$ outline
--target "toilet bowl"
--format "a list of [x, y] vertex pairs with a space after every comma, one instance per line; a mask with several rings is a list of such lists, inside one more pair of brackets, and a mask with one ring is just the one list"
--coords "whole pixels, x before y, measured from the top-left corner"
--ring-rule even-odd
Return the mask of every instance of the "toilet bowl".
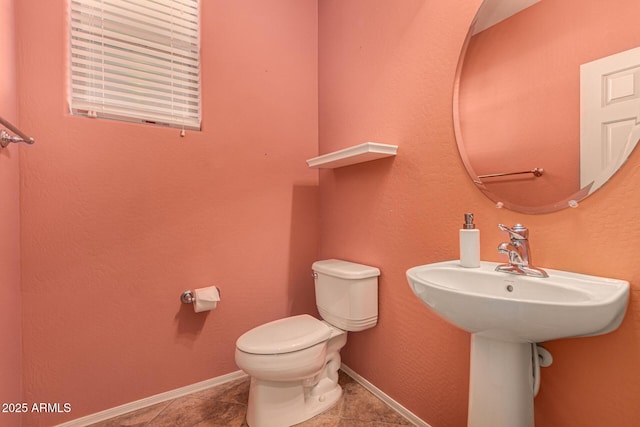
[[242, 335], [236, 342], [235, 360], [237, 365], [251, 377], [247, 415], [247, 422], [250, 427], [287, 427], [304, 421], [331, 408], [341, 396], [342, 390], [338, 383], [338, 371], [341, 364], [340, 351], [347, 341], [347, 331], [359, 331], [373, 327], [377, 322], [377, 278], [380, 273], [377, 268], [340, 260], [317, 261], [313, 266], [316, 290], [316, 302], [324, 322], [306, 314], [279, 319], [256, 327]]
[[[235, 356], [237, 365], [251, 376], [247, 422], [252, 427], [283, 427], [299, 423], [331, 408], [341, 396], [342, 391], [337, 381], [340, 364], [339, 350], [346, 344], [347, 333], [326, 323], [307, 315], [300, 315], [277, 320], [255, 328], [240, 338], [237, 343]], [[293, 335], [281, 341], [268, 339], [274, 337], [274, 330], [285, 333], [289, 327], [294, 331]], [[264, 346], [251, 348], [248, 343], [256, 340], [263, 341]], [[299, 334], [306, 329], [308, 334]], [[280, 345], [284, 341], [288, 345]]]

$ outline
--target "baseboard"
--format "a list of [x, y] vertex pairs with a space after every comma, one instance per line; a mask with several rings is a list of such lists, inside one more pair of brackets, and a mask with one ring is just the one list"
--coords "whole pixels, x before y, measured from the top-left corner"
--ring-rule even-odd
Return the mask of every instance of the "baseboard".
[[346, 365], [342, 364], [341, 369], [366, 389], [413, 424], [418, 427], [431, 427], [430, 425], [422, 420], [417, 416], [394, 400], [379, 389], [367, 380], [355, 372]]
[[149, 397], [112, 408], [64, 423], [55, 427], [82, 427], [109, 419], [115, 417], [159, 403], [181, 397], [238, 379], [242, 378], [248, 375], [241, 370], [193, 384]]
[[[60, 424], [55, 427], [83, 427], [109, 419], [159, 403], [177, 398], [223, 384], [227, 382], [246, 377], [248, 375], [240, 370], [231, 373], [162, 393], [132, 402]], [[355, 372], [346, 365], [342, 364], [341, 369], [366, 389], [417, 427], [432, 427], [387, 395], [363, 377]]]

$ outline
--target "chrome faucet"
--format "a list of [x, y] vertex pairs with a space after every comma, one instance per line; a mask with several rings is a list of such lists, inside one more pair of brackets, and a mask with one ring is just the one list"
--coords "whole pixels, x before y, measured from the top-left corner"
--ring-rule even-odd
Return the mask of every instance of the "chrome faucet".
[[501, 243], [497, 248], [499, 253], [507, 254], [509, 258], [509, 263], [498, 265], [495, 270], [498, 271], [513, 274], [524, 275], [543, 278], [549, 275], [543, 270], [531, 265], [531, 257], [528, 239], [528, 229], [521, 224], [516, 224], [512, 229], [502, 224], [498, 224], [499, 229], [508, 233], [510, 237], [510, 241]]

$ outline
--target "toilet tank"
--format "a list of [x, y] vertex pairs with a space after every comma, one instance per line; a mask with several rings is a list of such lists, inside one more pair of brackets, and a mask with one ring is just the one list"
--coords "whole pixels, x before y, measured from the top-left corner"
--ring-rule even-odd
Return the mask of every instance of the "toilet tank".
[[347, 331], [361, 331], [375, 326], [378, 318], [378, 277], [380, 273], [379, 268], [337, 259], [330, 259], [315, 262], [312, 267], [314, 272], [316, 304], [322, 318], [334, 326]]

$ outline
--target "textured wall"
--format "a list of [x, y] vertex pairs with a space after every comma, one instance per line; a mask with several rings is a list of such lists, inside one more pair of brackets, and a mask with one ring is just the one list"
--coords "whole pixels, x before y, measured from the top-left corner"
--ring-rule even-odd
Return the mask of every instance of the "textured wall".
[[[26, 425], [49, 425], [238, 370], [234, 363], [235, 339], [247, 329], [273, 319], [303, 312], [315, 312], [310, 266], [317, 255], [317, 172], [308, 169], [304, 160], [317, 155], [317, 9], [315, 1], [283, 0], [202, 1], [203, 130], [180, 138], [179, 131], [68, 116], [66, 104], [66, 1], [22, 0], [16, 4], [18, 15], [20, 117], [25, 128], [39, 137], [37, 144], [21, 151], [22, 190], [24, 326], [24, 389], [27, 402], [71, 402], [71, 414], [29, 415]], [[222, 289], [222, 301], [215, 312], [198, 314], [178, 301], [182, 290], [216, 284]]]
[[376, 329], [350, 334], [342, 359], [353, 369], [435, 427], [466, 426], [469, 336], [436, 317], [410, 292], [404, 273], [409, 267], [458, 257], [458, 231], [465, 211], [474, 211], [481, 234], [481, 258], [499, 261], [495, 248], [504, 238], [495, 224], [521, 222], [530, 227], [534, 261], [541, 266], [625, 279], [632, 282], [632, 299], [625, 319], [620, 329], [606, 336], [552, 341], [545, 345], [554, 355], [554, 365], [543, 370], [541, 391], [536, 400], [536, 425], [550, 427], [601, 425], [632, 427], [640, 417], [637, 399], [640, 394], [640, 328], [637, 296], [640, 279], [637, 216], [640, 206], [640, 153], [635, 152], [620, 173], [605, 187], [581, 203], [579, 208], [543, 215], [525, 215], [497, 209], [470, 183], [456, 149], [451, 115], [453, 82], [460, 47], [479, 0], [406, 0], [324, 0], [319, 3], [319, 35], [320, 154], [369, 140], [400, 145], [397, 157], [320, 173], [321, 256], [335, 256], [380, 267], [380, 320]]
[[[18, 146], [12, 145], [4, 149], [0, 149], [0, 349], [0, 403], [20, 402], [22, 398], [22, 388], [21, 368], [22, 364], [21, 325], [20, 264], [19, 174]], [[2, 57], [0, 64], [0, 115], [18, 125], [17, 118], [15, 79], [14, 0], [0, 0], [0, 50]], [[7, 426], [19, 425], [20, 416], [0, 412], [0, 425]]]

